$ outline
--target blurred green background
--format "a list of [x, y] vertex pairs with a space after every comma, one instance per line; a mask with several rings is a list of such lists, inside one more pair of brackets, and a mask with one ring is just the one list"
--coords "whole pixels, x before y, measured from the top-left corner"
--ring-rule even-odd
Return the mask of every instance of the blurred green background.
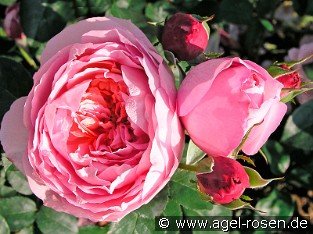
[[[20, 20], [27, 39], [23, 46], [18, 42], [8, 38], [2, 26], [0, 28], [0, 120], [15, 99], [28, 94], [32, 84], [31, 76], [38, 69], [40, 55], [47, 41], [67, 25], [88, 17], [109, 15], [129, 19], [144, 31], [153, 44], [161, 51], [162, 47], [158, 43], [158, 28], [146, 22], [162, 22], [167, 17], [179, 11], [204, 16], [216, 15], [209, 23], [211, 30], [209, 52], [223, 52], [225, 56], [236, 55], [256, 62], [266, 67], [275, 61], [283, 61], [291, 48], [298, 48], [301, 40], [305, 35], [312, 44], [313, 28], [313, 0], [295, 0], [291, 1], [273, 0], [164, 0], [155, 1], [135, 0], [21, 0], [20, 5]], [[5, 157], [2, 152], [0, 167], [0, 234], [15, 233], [23, 234], [30, 233], [78, 233], [82, 234], [97, 233], [154, 233], [154, 217], [159, 215], [192, 216], [215, 216], [252, 217], [263, 215], [250, 209], [243, 209], [232, 211], [221, 206], [214, 205], [202, 199], [196, 189], [195, 178], [192, 173], [178, 170], [170, 182], [152, 202], [127, 216], [119, 223], [109, 224], [104, 222], [95, 224], [61, 213], [42, 206], [42, 202], [31, 193], [25, 178]], [[294, 217], [298, 216], [313, 221], [313, 100], [302, 105], [296, 101], [289, 105], [289, 111], [280, 126], [263, 149], [267, 157], [268, 162], [259, 154], [252, 157], [257, 171], [265, 178], [270, 178], [284, 176], [284, 179], [272, 182], [266, 187], [256, 190], [248, 189], [245, 194], [252, 198], [251, 204], [259, 210], [266, 211], [268, 215]], [[3, 22], [6, 7], [16, 1], [12, 0], [0, 0], [0, 26]], [[313, 80], [312, 73], [313, 69], [312, 64], [305, 67], [308, 79]], [[82, 222], [87, 226], [79, 226]]]

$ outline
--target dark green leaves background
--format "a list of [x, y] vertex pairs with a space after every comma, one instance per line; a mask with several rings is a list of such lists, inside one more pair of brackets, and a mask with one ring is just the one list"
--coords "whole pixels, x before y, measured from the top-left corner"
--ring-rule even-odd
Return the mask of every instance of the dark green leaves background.
[[[161, 0], [154, 1], [142, 0], [21, 0], [20, 16], [23, 29], [27, 37], [27, 46], [23, 51], [17, 43], [6, 36], [2, 26], [6, 6], [16, 2], [12, 0], [0, 0], [0, 121], [15, 99], [28, 94], [32, 85], [32, 76], [37, 69], [41, 52], [46, 42], [67, 25], [88, 17], [108, 15], [129, 19], [144, 31], [153, 44], [158, 41], [158, 29], [147, 22], [162, 22], [167, 17], [179, 11], [205, 16], [216, 15], [211, 23], [210, 48], [212, 52], [224, 52], [224, 56], [237, 55], [265, 65], [275, 61], [283, 61], [290, 48], [299, 46], [300, 39], [305, 35], [313, 35], [313, 1], [305, 0], [284, 1], [280, 0]], [[255, 211], [247, 210], [231, 211], [223, 207], [211, 204], [202, 198], [197, 191], [194, 174], [179, 169], [169, 183], [149, 204], [126, 216], [122, 221], [113, 224], [101, 223], [79, 227], [77, 219], [70, 215], [57, 212], [49, 208], [42, 206], [42, 202], [31, 193], [24, 175], [11, 164], [2, 152], [0, 164], [0, 234], [14, 233], [78, 233], [82, 234], [113, 233], [154, 233], [154, 217], [161, 215], [186, 216], [207, 215], [241, 216], [252, 217], [263, 215]], [[312, 199], [313, 195], [313, 100], [303, 105], [295, 103], [290, 104], [288, 113], [281, 125], [262, 149], [267, 158], [267, 162], [260, 154], [251, 157], [257, 169], [263, 178], [284, 177], [284, 179], [272, 182], [263, 189], [247, 190], [247, 195], [253, 199], [252, 203], [258, 210], [267, 211], [269, 215], [291, 217], [305, 214], [313, 216], [308, 207], [313, 207]], [[183, 160], [189, 162], [196, 155], [201, 158], [198, 151], [191, 146], [187, 155], [187, 144]], [[180, 62], [182, 69], [177, 72], [181, 75], [189, 69], [188, 63]], [[278, 16], [282, 9], [286, 10], [283, 16], [290, 17], [290, 20], [283, 20]], [[231, 36], [227, 39], [221, 36], [220, 31], [226, 31]], [[306, 66], [304, 70], [310, 75], [312, 72], [312, 66]], [[162, 48], [158, 44], [157, 49], [162, 53]]]

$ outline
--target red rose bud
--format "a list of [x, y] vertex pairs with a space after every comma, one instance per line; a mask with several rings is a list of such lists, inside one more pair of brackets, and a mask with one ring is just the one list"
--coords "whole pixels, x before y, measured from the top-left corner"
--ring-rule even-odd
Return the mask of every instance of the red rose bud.
[[230, 158], [224, 157], [214, 157], [214, 162], [213, 171], [209, 173], [201, 173], [197, 174], [198, 183], [198, 187], [201, 192], [206, 194], [212, 197], [212, 201], [219, 204], [226, 204], [231, 202], [239, 198], [243, 194], [244, 190], [250, 186], [249, 182], [249, 178], [246, 172], [241, 164], [235, 160]]
[[176, 13], [165, 23], [162, 35], [162, 44], [164, 49], [173, 52], [179, 60], [192, 60], [205, 51], [208, 43], [208, 34], [203, 24], [198, 20], [189, 14], [180, 13]]
[[[282, 75], [277, 78], [278, 81], [284, 85], [284, 88], [293, 89], [299, 89], [301, 86], [301, 78], [298, 72], [296, 71], [294, 71], [294, 72]], [[284, 64], [279, 67], [284, 68], [282, 69], [286, 70], [286, 72], [291, 71], [291, 69], [286, 65]]]
[[3, 26], [7, 36], [13, 39], [20, 39], [24, 36], [20, 22], [20, 17], [19, 15], [20, 7], [19, 3], [16, 3], [6, 8], [4, 21]]

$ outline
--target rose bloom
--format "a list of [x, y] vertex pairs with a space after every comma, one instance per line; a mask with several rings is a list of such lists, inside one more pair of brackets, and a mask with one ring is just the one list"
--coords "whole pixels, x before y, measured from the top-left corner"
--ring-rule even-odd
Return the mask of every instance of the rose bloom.
[[49, 41], [41, 57], [41, 67], [34, 77], [34, 85], [28, 97], [17, 99], [3, 118], [1, 133], [1, 142], [8, 157], [27, 177], [30, 187], [36, 196], [43, 200], [44, 204], [57, 210], [95, 221], [117, 221], [133, 210], [150, 201], [166, 184], [178, 166], [184, 142], [183, 133], [176, 111], [176, 91], [172, 75], [160, 56], [143, 33], [129, 21], [113, 18], [89, 18], [68, 27]]
[[287, 109], [286, 105], [280, 102], [280, 93], [283, 86], [281, 83], [271, 77], [264, 69], [253, 62], [236, 58], [222, 58], [210, 60], [194, 67], [187, 75], [183, 81], [178, 94], [178, 112], [181, 119], [191, 138], [203, 151], [212, 156], [228, 156], [239, 146], [247, 132], [252, 128], [250, 133], [242, 148], [243, 152], [249, 155], [255, 154], [266, 141], [270, 135], [277, 127], [281, 121]]
[[19, 10], [20, 12], [20, 4], [18, 3], [16, 3], [6, 8], [4, 21], [3, 24], [4, 29], [8, 37], [12, 38], [13, 39], [20, 39], [26, 36], [24, 36], [20, 21]]
[[183, 60], [190, 60], [194, 59], [202, 53], [204, 52], [208, 44], [208, 34], [202, 22], [195, 18], [189, 14], [180, 13], [176, 13], [165, 23], [164, 28], [162, 34], [162, 44], [164, 49], [170, 51], [174, 53], [178, 59]]
[[[301, 39], [300, 43], [300, 47], [298, 48], [293, 48], [289, 50], [288, 55], [286, 59], [289, 61], [298, 61], [303, 59], [311, 55], [313, 55], [313, 36], [305, 36]], [[313, 77], [309, 78], [306, 73], [305, 68], [305, 66], [313, 66], [313, 57], [310, 58], [303, 63], [301, 64], [295, 65], [294, 69], [296, 69], [301, 77], [303, 82], [308, 82], [312, 81]], [[298, 96], [297, 98], [302, 104], [313, 99], [313, 91], [308, 91]]]
[[198, 184], [198, 189], [203, 193], [210, 196], [213, 202], [220, 204], [226, 204], [231, 202], [239, 198], [243, 194], [244, 190], [250, 186], [249, 178], [246, 172], [241, 164], [235, 160], [230, 158], [224, 157], [214, 157], [214, 162], [213, 171], [209, 173], [201, 173], [197, 174]]

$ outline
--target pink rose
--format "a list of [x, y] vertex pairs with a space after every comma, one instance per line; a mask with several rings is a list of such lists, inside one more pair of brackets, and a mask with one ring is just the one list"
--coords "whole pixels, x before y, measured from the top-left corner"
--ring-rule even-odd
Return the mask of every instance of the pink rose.
[[198, 187], [201, 192], [211, 197], [213, 202], [220, 204], [226, 204], [231, 202], [239, 198], [243, 194], [244, 190], [250, 186], [249, 178], [246, 172], [241, 164], [235, 160], [230, 158], [224, 157], [214, 157], [214, 162], [213, 171], [209, 173], [201, 173], [197, 174], [198, 183]]
[[19, 10], [20, 12], [20, 4], [18, 3], [16, 3], [6, 8], [4, 22], [3, 24], [5, 32], [6, 32], [7, 36], [13, 39], [20, 39], [24, 36], [20, 21]]
[[183, 60], [190, 60], [194, 59], [199, 55], [204, 52], [208, 44], [208, 34], [202, 22], [201, 22], [189, 14], [180, 13], [176, 13], [165, 23], [164, 28], [162, 34], [162, 44], [164, 49], [170, 51], [174, 53], [178, 59]]
[[270, 135], [277, 127], [281, 121], [285, 113], [287, 108], [285, 104], [280, 102], [280, 93], [283, 85], [274, 79], [261, 67], [250, 61], [237, 58], [223, 58], [208, 61], [194, 67], [187, 75], [183, 81], [178, 94], [178, 112], [184, 125], [193, 141], [204, 151], [211, 156], [228, 156], [239, 146], [248, 130], [252, 128], [248, 138], [243, 146], [243, 152], [249, 155], [255, 154], [266, 141]]
[[[303, 59], [311, 55], [313, 55], [313, 36], [304, 36], [300, 42], [300, 47], [298, 48], [293, 48], [289, 50], [288, 54], [287, 61], [298, 61]], [[312, 81], [307, 76], [304, 69], [304, 66], [309, 65], [313, 66], [313, 58], [309, 59], [303, 63], [295, 66], [294, 68], [297, 70], [303, 82], [307, 82]], [[297, 98], [301, 104], [313, 99], [313, 91], [308, 91], [298, 96]]]
[[41, 57], [41, 67], [34, 77], [34, 85], [29, 95], [15, 101], [10, 110], [3, 119], [0, 137], [4, 149], [9, 158], [27, 177], [32, 191], [49, 207], [94, 221], [116, 221], [151, 200], [166, 184], [178, 166], [184, 142], [183, 132], [176, 111], [176, 91], [173, 78], [163, 60], [143, 33], [129, 21], [115, 18], [100, 17], [87, 19], [68, 27], [49, 41]]

